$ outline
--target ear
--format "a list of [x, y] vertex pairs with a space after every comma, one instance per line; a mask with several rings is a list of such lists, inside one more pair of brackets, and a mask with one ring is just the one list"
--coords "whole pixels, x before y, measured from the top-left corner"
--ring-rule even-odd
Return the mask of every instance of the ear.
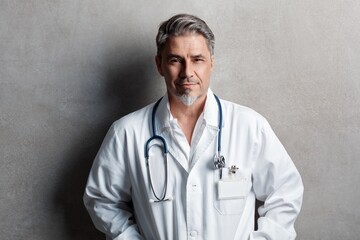
[[214, 63], [215, 65], [214, 60], [215, 62], [214, 56], [213, 54], [211, 57], [211, 72], [212, 72], [214, 68]]
[[161, 56], [157, 55], [156, 54], [155, 60], [157, 68], [158, 71], [161, 76], [164, 76], [163, 71], [161, 65]]

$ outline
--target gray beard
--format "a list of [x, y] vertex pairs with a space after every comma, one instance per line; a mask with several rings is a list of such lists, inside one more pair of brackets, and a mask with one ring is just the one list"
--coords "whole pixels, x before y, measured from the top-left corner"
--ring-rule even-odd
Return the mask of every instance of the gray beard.
[[180, 96], [179, 97], [180, 101], [184, 104], [188, 106], [191, 106], [197, 99], [197, 97], [195, 96], [187, 95], [189, 94], [185, 93]]
[[186, 91], [178, 95], [178, 97], [181, 102], [185, 105], [190, 106], [199, 98], [195, 96], [191, 96], [191, 94], [190, 96], [191, 90], [187, 89], [188, 90], [184, 90]]

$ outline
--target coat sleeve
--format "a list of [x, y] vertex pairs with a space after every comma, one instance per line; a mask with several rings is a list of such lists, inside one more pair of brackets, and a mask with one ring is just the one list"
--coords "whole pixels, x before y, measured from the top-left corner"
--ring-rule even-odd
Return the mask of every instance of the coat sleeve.
[[264, 124], [259, 129], [259, 137], [257, 157], [253, 163], [253, 186], [256, 198], [264, 202], [259, 208], [258, 230], [251, 233], [250, 240], [277, 240], [279, 239], [288, 240], [295, 239], [296, 235], [294, 227], [294, 223], [300, 211], [303, 194], [303, 184], [299, 173], [291, 159], [266, 120], [264, 120]]
[[123, 148], [118, 138], [113, 124], [108, 132], [96, 157], [89, 175], [83, 199], [86, 207], [91, 217], [93, 222], [97, 229], [105, 233], [108, 239], [120, 240], [131, 239], [143, 239], [139, 233], [133, 214], [131, 203], [131, 185], [128, 174]]

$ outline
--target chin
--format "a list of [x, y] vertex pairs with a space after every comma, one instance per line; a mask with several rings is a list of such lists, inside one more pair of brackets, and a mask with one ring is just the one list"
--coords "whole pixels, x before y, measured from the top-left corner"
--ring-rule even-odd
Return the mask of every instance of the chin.
[[179, 96], [178, 97], [179, 100], [185, 105], [190, 106], [194, 104], [198, 98], [197, 96], [192, 96], [188, 94], [185, 93]]

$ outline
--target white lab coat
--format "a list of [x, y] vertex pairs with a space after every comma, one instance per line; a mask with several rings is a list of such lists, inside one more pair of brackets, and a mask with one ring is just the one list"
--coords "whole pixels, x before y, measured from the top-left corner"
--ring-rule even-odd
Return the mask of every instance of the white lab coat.
[[[175, 120], [170, 115], [167, 95], [162, 99], [156, 112], [155, 123], [157, 133], [166, 139], [169, 150], [168, 159], [169, 178], [166, 195], [174, 200], [151, 204], [148, 199], [155, 199], [150, 187], [145, 158], [145, 143], [152, 136], [151, 123], [152, 104], [120, 119], [112, 125], [98, 153], [89, 176], [84, 196], [84, 202], [96, 227], [105, 233], [108, 239], [159, 239], [176, 240], [193, 239], [216, 240], [220, 239], [257, 240], [263, 239], [280, 240], [295, 239], [294, 222], [301, 208], [303, 189], [301, 177], [289, 156], [265, 119], [251, 109], [221, 99], [223, 115], [222, 152], [226, 160], [226, 167], [234, 165], [239, 166], [238, 174], [248, 179], [244, 198], [218, 200], [219, 170], [214, 168], [213, 157], [217, 150], [217, 142], [219, 111], [214, 96], [209, 88], [202, 121], [198, 124], [192, 140], [198, 143], [190, 149]], [[164, 185], [164, 159], [158, 142], [154, 141], [150, 150], [151, 175], [156, 193], [160, 195]], [[263, 206], [259, 208], [258, 231], [254, 231], [255, 198], [265, 202]]]

